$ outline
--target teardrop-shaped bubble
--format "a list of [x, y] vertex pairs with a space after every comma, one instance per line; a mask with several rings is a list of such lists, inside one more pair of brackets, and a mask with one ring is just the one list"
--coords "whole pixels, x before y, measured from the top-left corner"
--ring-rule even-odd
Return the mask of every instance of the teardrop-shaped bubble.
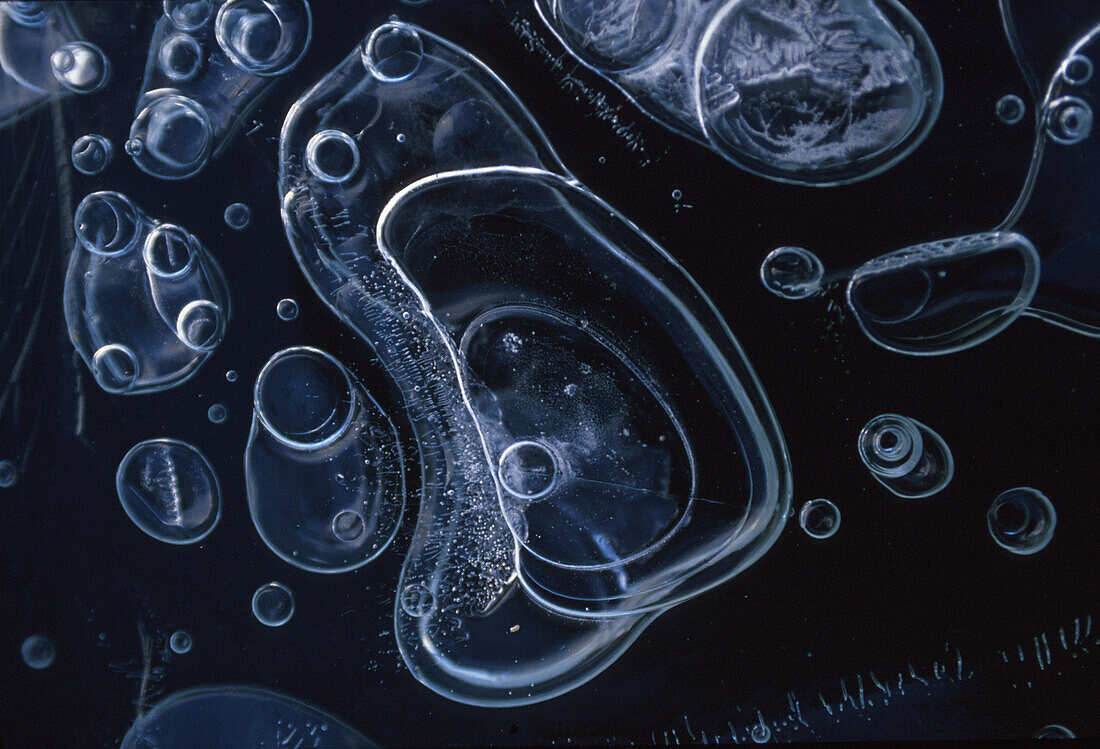
[[404, 510], [405, 484], [401, 445], [394, 425], [346, 368], [328, 353], [305, 346], [277, 352], [262, 369], [255, 384], [253, 425], [245, 455], [246, 484], [250, 511], [257, 531], [272, 551], [289, 563], [310, 571], [334, 573], [354, 569], [376, 558], [394, 538]]
[[122, 740], [122, 749], [146, 749], [191, 746], [207, 749], [237, 749], [241, 747], [314, 746], [317, 740], [330, 749], [367, 749], [378, 746], [338, 719], [308, 704], [281, 694], [250, 686], [206, 686], [177, 692], [162, 700], [150, 710], [140, 714]]
[[996, 543], [1014, 554], [1025, 555], [1033, 554], [1048, 546], [1053, 536], [1057, 518], [1053, 504], [1044, 494], [1030, 487], [1019, 487], [1003, 492], [995, 498], [987, 514], [987, 522], [990, 534]]
[[139, 112], [132, 125], [126, 149], [140, 168], [151, 175], [165, 179], [182, 179], [198, 172], [209, 158], [213, 149], [213, 126], [209, 113], [198, 102], [178, 94], [168, 93], [156, 97]]
[[780, 247], [770, 252], [765, 258], [760, 269], [760, 278], [765, 287], [775, 295], [788, 299], [802, 299], [820, 292], [824, 275], [824, 266], [818, 257], [804, 248], [796, 247]]
[[854, 271], [847, 288], [847, 300], [864, 332], [878, 345], [896, 352], [917, 355], [935, 355], [959, 351], [985, 341], [1012, 323], [1027, 307], [1035, 292], [1039, 277], [1039, 259], [1035, 248], [1027, 238], [1013, 232], [989, 232], [916, 245], [873, 259]]
[[142, 441], [129, 450], [121, 461], [116, 474], [116, 487], [123, 509], [138, 528], [153, 538], [171, 544], [191, 544], [202, 540], [214, 529], [220, 517], [221, 501], [219, 484], [209, 461], [196, 447], [181, 441], [169, 438]]
[[954, 475], [954, 462], [949, 448], [938, 434], [925, 425], [911, 418], [893, 414], [884, 414], [871, 419], [860, 432], [857, 445], [861, 459], [877, 481], [899, 497], [914, 499], [932, 496], [948, 485]]
[[789, 3], [772, 0], [745, 0], [725, 4], [714, 16], [698, 43], [694, 72], [698, 118], [708, 138], [729, 159], [752, 172], [777, 180], [822, 185], [850, 182], [882, 172], [912, 151], [926, 136], [937, 117], [944, 89], [937, 55], [924, 29], [902, 5], [892, 0], [844, 0], [828, 3]]
[[75, 169], [85, 175], [95, 175], [103, 171], [112, 160], [114, 153], [114, 147], [106, 137], [98, 134], [86, 134], [75, 141], [71, 150], [72, 163]]
[[95, 45], [87, 42], [77, 41], [64, 45], [53, 52], [50, 59], [51, 67], [56, 78], [64, 87], [76, 93], [87, 94], [98, 90], [105, 86], [110, 76], [110, 65], [102, 51]]
[[219, 9], [215, 23], [217, 43], [235, 65], [253, 75], [266, 77], [280, 75], [292, 69], [305, 53], [311, 39], [312, 21], [309, 3], [305, 0], [228, 0]]

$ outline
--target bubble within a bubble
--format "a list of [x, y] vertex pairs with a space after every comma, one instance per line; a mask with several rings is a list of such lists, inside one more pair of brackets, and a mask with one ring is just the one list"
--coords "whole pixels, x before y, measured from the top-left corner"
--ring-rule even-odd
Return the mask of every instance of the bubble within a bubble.
[[282, 320], [287, 321], [291, 321], [297, 318], [299, 310], [296, 301], [290, 298], [286, 298], [279, 301], [276, 308], [277, 316]]
[[1019, 487], [1003, 492], [995, 498], [987, 514], [988, 528], [995, 542], [1012, 553], [1023, 555], [1033, 554], [1045, 548], [1051, 541], [1056, 523], [1056, 512], [1050, 500], [1040, 492], [1030, 487]]
[[821, 261], [816, 255], [801, 247], [780, 247], [769, 253], [765, 258], [760, 269], [760, 277], [764, 286], [775, 295], [788, 299], [799, 299], [808, 297], [821, 290], [821, 283], [824, 276], [824, 267]]
[[170, 649], [177, 654], [184, 654], [192, 650], [193, 642], [191, 635], [187, 632], [183, 630], [178, 630], [171, 635], [169, 643]]
[[278, 627], [284, 625], [292, 618], [295, 608], [293, 596], [289, 588], [278, 582], [271, 582], [259, 587], [255, 592], [252, 599], [252, 610], [258, 621], [269, 627]]
[[93, 92], [103, 87], [109, 78], [110, 66], [102, 51], [94, 44], [81, 41], [74, 41], [60, 47], [51, 54], [50, 63], [55, 78], [66, 88], [76, 93], [84, 94]]
[[0, 461], [0, 488], [8, 488], [14, 485], [18, 479], [18, 472], [14, 463], [9, 460]]
[[228, 370], [225, 375], [226, 380], [229, 382], [234, 382], [238, 380], [239, 375], [236, 370]]
[[1046, 113], [1046, 131], [1049, 138], [1056, 143], [1063, 145], [1074, 145], [1087, 139], [1091, 133], [1093, 121], [1093, 113], [1089, 104], [1080, 98], [1071, 96], [1063, 96], [1049, 103]]
[[223, 404], [215, 403], [209, 407], [207, 414], [210, 421], [215, 424], [221, 424], [227, 419], [227, 409]]
[[72, 163], [75, 169], [85, 175], [94, 175], [103, 171], [113, 158], [113, 146], [107, 138], [98, 134], [86, 134], [75, 141], [71, 150]]
[[57, 653], [55, 643], [49, 638], [39, 633], [26, 638], [22, 644], [21, 651], [23, 659], [27, 666], [34, 669], [46, 669], [54, 663]]
[[857, 443], [861, 459], [877, 481], [899, 497], [914, 499], [932, 496], [948, 485], [954, 475], [954, 461], [949, 447], [935, 431], [914, 419], [896, 414], [882, 414], [870, 420], [861, 431]]
[[231, 228], [239, 231], [245, 229], [249, 225], [251, 217], [251, 209], [244, 203], [237, 202], [228, 206], [225, 211], [224, 216], [225, 223]]
[[155, 439], [138, 443], [128, 452], [119, 465], [116, 477], [117, 492], [125, 512], [142, 531], [155, 539], [172, 544], [192, 544], [204, 538], [215, 528], [220, 516], [220, 490], [217, 479], [209, 462], [201, 452], [187, 443], [170, 439]]
[[998, 118], [1005, 124], [1010, 125], [1014, 125], [1020, 122], [1023, 118], [1026, 112], [1026, 105], [1022, 98], [1013, 94], [1009, 94], [1000, 98], [996, 104], [995, 111]]
[[811, 537], [817, 539], [824, 539], [833, 536], [840, 527], [841, 515], [837, 506], [829, 500], [822, 498], [818, 498], [805, 503], [799, 513], [799, 525]]

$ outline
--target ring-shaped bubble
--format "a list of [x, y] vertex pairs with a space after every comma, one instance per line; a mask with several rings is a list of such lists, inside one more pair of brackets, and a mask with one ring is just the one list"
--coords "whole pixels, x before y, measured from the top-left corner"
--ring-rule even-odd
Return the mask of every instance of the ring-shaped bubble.
[[127, 346], [116, 343], [112, 343], [102, 346], [96, 350], [92, 359], [91, 370], [96, 380], [104, 390], [114, 393], [121, 393], [128, 392], [134, 385], [140, 373], [140, 365], [136, 354]]
[[295, 604], [293, 595], [290, 589], [281, 583], [273, 581], [259, 587], [255, 592], [252, 598], [252, 611], [258, 621], [268, 627], [279, 627], [285, 625], [292, 618], [295, 611]]
[[345, 182], [357, 173], [360, 163], [360, 155], [358, 146], [349, 134], [340, 130], [326, 129], [314, 134], [307, 143], [306, 154], [306, 165], [310, 172], [320, 181], [334, 184]]
[[917, 463], [923, 450], [923, 440], [919, 431], [910, 419], [893, 414], [884, 414], [874, 418], [865, 425], [858, 438], [858, 448], [862, 459], [869, 469], [877, 475], [891, 478], [905, 475], [913, 470]]
[[74, 41], [60, 47], [51, 54], [50, 61], [52, 71], [58, 82], [73, 93], [87, 94], [98, 90], [105, 86], [110, 76], [110, 64], [101, 49], [95, 45], [85, 41]]
[[1051, 101], [1047, 106], [1045, 121], [1046, 134], [1053, 141], [1062, 145], [1075, 145], [1087, 139], [1091, 133], [1093, 122], [1093, 112], [1091, 106], [1081, 98], [1072, 96], [1064, 96]]
[[1075, 53], [1067, 57], [1062, 63], [1059, 69], [1059, 74], [1067, 85], [1080, 86], [1087, 84], [1091, 79], [1094, 73], [1094, 66], [1091, 59], [1079, 53]]
[[83, 174], [91, 176], [102, 172], [113, 158], [114, 150], [113, 146], [109, 140], [100, 134], [87, 134], [77, 139], [74, 143], [71, 150], [71, 158], [74, 168]]
[[835, 535], [839, 529], [841, 521], [841, 513], [835, 504], [827, 499], [819, 498], [805, 502], [799, 513], [799, 525], [806, 534], [815, 539], [824, 539]]
[[273, 77], [287, 72], [299, 63], [309, 46], [312, 33], [312, 19], [308, 0], [228, 0], [218, 10], [215, 25], [217, 41], [222, 50], [236, 66], [250, 74], [261, 77]]
[[95, 254], [109, 257], [121, 255], [132, 249], [138, 242], [143, 219], [139, 210], [127, 197], [117, 192], [101, 191], [86, 196], [77, 207], [74, 216], [74, 226], [77, 239], [84, 248]]
[[559, 459], [553, 450], [542, 442], [531, 440], [523, 440], [510, 445], [501, 453], [498, 462], [498, 476], [502, 487], [516, 498], [530, 501], [540, 499], [550, 494], [557, 485], [561, 471]]
[[220, 518], [221, 506], [220, 487], [213, 469], [205, 455], [192, 445], [175, 439], [154, 439], [141, 442], [130, 449], [120, 462], [116, 474], [116, 488], [120, 502], [126, 514], [140, 530], [155, 539], [173, 545], [193, 544], [203, 540], [214, 530]]
[[1020, 96], [1013, 94], [1007, 94], [999, 99], [996, 104], [995, 109], [996, 116], [1006, 125], [1014, 125], [1023, 120], [1027, 110], [1026, 104]]
[[126, 149], [138, 167], [150, 175], [164, 179], [182, 179], [197, 173], [210, 157], [214, 143], [214, 127], [209, 114], [202, 105], [190, 98], [174, 93], [165, 93], [157, 96], [140, 111], [132, 123]]
[[213, 301], [201, 299], [190, 302], [183, 307], [176, 319], [176, 332], [179, 340], [192, 350], [203, 352], [212, 351], [223, 338], [225, 327], [225, 317], [221, 307]]
[[762, 263], [759, 271], [761, 280], [766, 289], [777, 296], [788, 299], [802, 299], [820, 292], [825, 267], [816, 255], [801, 247], [780, 247], [770, 252]]
[[213, 14], [213, 0], [163, 0], [163, 13], [174, 27], [183, 31], [195, 31], [201, 28], [209, 21]]
[[1046, 547], [1052, 540], [1057, 518], [1053, 504], [1044, 494], [1030, 487], [1019, 487], [1003, 492], [995, 498], [987, 514], [987, 523], [991, 536], [998, 545], [1014, 554], [1023, 555], [1034, 554]]
[[[256, 416], [275, 439], [287, 446], [299, 450], [317, 450], [333, 444], [345, 434], [354, 420], [355, 386], [347, 369], [327, 352], [312, 347], [300, 346], [283, 350], [268, 361], [258, 375], [254, 389], [253, 405]], [[332, 388], [327, 393], [317, 387], [322, 381]], [[309, 405], [310, 411], [298, 410]], [[296, 407], [292, 412], [285, 409], [290, 406]]]
[[171, 636], [169, 642], [170, 649], [175, 653], [180, 655], [188, 653], [193, 648], [193, 640], [190, 634], [183, 630], [177, 630]]
[[202, 47], [198, 40], [189, 34], [180, 32], [171, 35], [163, 41], [157, 53], [157, 62], [165, 76], [176, 82], [181, 82], [190, 80], [198, 74], [203, 65], [203, 52]]
[[362, 62], [370, 74], [380, 81], [390, 83], [406, 80], [412, 77], [420, 67], [424, 54], [423, 41], [415, 27], [395, 21], [378, 26], [363, 43], [361, 51]]
[[55, 662], [57, 653], [56, 645], [49, 637], [39, 634], [35, 634], [26, 638], [21, 645], [21, 654], [26, 665], [33, 669], [39, 670], [47, 668]]
[[158, 277], [167, 280], [179, 279], [188, 274], [197, 262], [197, 254], [191, 235], [179, 226], [168, 224], [160, 224], [150, 231], [143, 244], [143, 258], [149, 271]]

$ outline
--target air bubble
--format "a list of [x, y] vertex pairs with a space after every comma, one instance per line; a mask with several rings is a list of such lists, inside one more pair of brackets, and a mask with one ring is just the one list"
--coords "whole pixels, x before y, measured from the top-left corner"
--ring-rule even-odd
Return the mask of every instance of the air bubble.
[[21, 648], [21, 654], [26, 665], [33, 669], [39, 670], [47, 668], [55, 662], [57, 653], [56, 646], [52, 640], [44, 635], [36, 634], [28, 637], [23, 641]]
[[239, 376], [238, 372], [235, 370], [228, 370], [225, 375], [226, 380], [229, 382], [236, 382]]
[[215, 403], [210, 406], [207, 412], [207, 414], [209, 421], [215, 424], [221, 424], [227, 419], [227, 409], [223, 404]]
[[339, 130], [328, 129], [316, 133], [309, 141], [306, 148], [306, 166], [317, 179], [327, 183], [339, 183], [350, 179], [358, 170], [360, 162], [359, 148], [349, 134]]
[[77, 207], [74, 216], [74, 225], [77, 239], [84, 248], [99, 255], [108, 256], [122, 255], [136, 245], [143, 222], [141, 214], [129, 199], [117, 192], [97, 192], [86, 196]]
[[1022, 98], [1013, 94], [1009, 94], [1000, 98], [997, 102], [995, 108], [996, 116], [1005, 124], [1010, 125], [1014, 125], [1022, 121], [1026, 113], [1026, 104]]
[[824, 274], [824, 267], [821, 261], [816, 255], [801, 247], [780, 247], [770, 252], [765, 258], [760, 268], [760, 278], [766, 289], [776, 295], [788, 299], [802, 299], [813, 295], [821, 291]]
[[224, 213], [224, 219], [226, 224], [231, 228], [238, 231], [244, 230], [249, 225], [251, 218], [251, 210], [245, 203], [237, 202], [228, 206]]
[[840, 526], [841, 516], [839, 509], [833, 502], [823, 498], [818, 498], [807, 502], [803, 505], [799, 513], [799, 525], [811, 537], [817, 539], [824, 539], [835, 535]]
[[1067, 727], [1057, 724], [1048, 724], [1036, 732], [1032, 737], [1035, 739], [1073, 739], [1077, 738], [1075, 733]]
[[1060, 145], [1075, 145], [1087, 139], [1091, 132], [1093, 121], [1093, 113], [1089, 104], [1081, 98], [1070, 96], [1063, 96], [1049, 103], [1046, 110], [1046, 131], [1049, 138]]
[[58, 82], [71, 91], [82, 94], [90, 93], [98, 90], [106, 84], [110, 74], [110, 66], [102, 51], [96, 45], [86, 42], [78, 41], [66, 44], [54, 51], [50, 58], [51, 69]]
[[287, 72], [297, 64], [305, 53], [311, 40], [312, 26], [311, 12], [307, 0], [229, 0], [219, 9], [216, 20], [216, 39], [222, 50], [236, 66], [252, 75], [263, 77], [277, 76]]
[[8, 460], [0, 461], [0, 488], [9, 488], [15, 485], [18, 479], [18, 470], [14, 462]]
[[876, 479], [897, 496], [905, 498], [924, 498], [938, 493], [950, 482], [954, 472], [953, 458], [945, 442], [933, 430], [913, 419], [895, 414], [883, 414], [869, 421], [859, 434], [858, 449], [861, 459]]
[[340, 512], [333, 518], [332, 529], [334, 536], [342, 542], [351, 543], [359, 539], [365, 531], [366, 525], [362, 515], [354, 511], [345, 510]]
[[197, 173], [209, 159], [214, 147], [214, 127], [210, 115], [202, 104], [178, 93], [161, 93], [146, 104], [133, 121], [126, 149], [138, 167], [150, 175], [164, 179], [181, 179]]
[[123, 509], [136, 526], [151, 537], [169, 544], [191, 544], [200, 541], [211, 533], [220, 518], [220, 489], [212, 467], [204, 455], [192, 445], [173, 439], [154, 439], [138, 443], [123, 457], [116, 474], [116, 487]]
[[411, 617], [418, 618], [426, 616], [435, 609], [435, 596], [425, 583], [407, 585], [402, 591], [400, 598], [400, 605], [403, 611]]
[[293, 321], [298, 317], [299, 309], [296, 300], [289, 298], [284, 298], [277, 303], [276, 312], [280, 320], [287, 321]]
[[362, 51], [362, 61], [367, 70], [378, 80], [389, 83], [403, 81], [413, 76], [419, 68], [424, 54], [423, 43], [417, 30], [410, 26], [402, 23], [387, 23], [376, 28], [364, 43]]
[[183, 31], [195, 31], [203, 27], [211, 18], [213, 14], [213, 0], [164, 0], [163, 7], [163, 13], [175, 27]]
[[98, 134], [86, 134], [75, 141], [71, 150], [71, 157], [74, 168], [81, 173], [89, 176], [98, 174], [103, 171], [113, 158], [114, 150], [113, 146], [107, 138]]
[[172, 224], [160, 224], [150, 231], [143, 244], [143, 256], [147, 269], [156, 276], [166, 280], [177, 280], [188, 274], [192, 270], [196, 255], [190, 234], [180, 227]]
[[92, 373], [98, 383], [104, 390], [114, 393], [121, 393], [129, 391], [134, 385], [139, 373], [139, 365], [136, 354], [124, 344], [108, 344], [96, 350], [93, 356], [91, 367]]
[[499, 479], [504, 489], [517, 498], [527, 500], [539, 499], [550, 494], [557, 482], [558, 462], [549, 448], [540, 442], [530, 441], [521, 441], [511, 445], [502, 452], [499, 459]]
[[997, 544], [1015, 554], [1024, 555], [1034, 554], [1047, 546], [1052, 539], [1056, 523], [1056, 512], [1050, 500], [1040, 492], [1030, 487], [1020, 487], [1003, 492], [995, 498], [987, 514], [987, 522], [990, 533]]
[[183, 630], [177, 630], [171, 636], [169, 642], [169, 646], [172, 651], [177, 654], [186, 654], [193, 648], [193, 641], [191, 635], [187, 632]]
[[257, 588], [252, 599], [252, 611], [258, 621], [268, 627], [279, 627], [285, 625], [293, 616], [295, 609], [294, 598], [289, 588], [278, 582], [271, 582]]
[[225, 319], [221, 308], [216, 304], [208, 300], [197, 300], [186, 304], [178, 315], [176, 327], [178, 337], [187, 347], [199, 352], [208, 352], [213, 350], [221, 340], [224, 334]]
[[197, 39], [185, 33], [177, 33], [171, 35], [162, 42], [157, 54], [158, 63], [162, 72], [171, 80], [178, 83], [190, 80], [200, 72], [203, 62], [203, 51], [201, 45]]
[[1066, 58], [1060, 66], [1060, 75], [1066, 84], [1072, 86], [1082, 86], [1090, 81], [1094, 73], [1094, 67], [1090, 58], [1080, 54], [1073, 54]]

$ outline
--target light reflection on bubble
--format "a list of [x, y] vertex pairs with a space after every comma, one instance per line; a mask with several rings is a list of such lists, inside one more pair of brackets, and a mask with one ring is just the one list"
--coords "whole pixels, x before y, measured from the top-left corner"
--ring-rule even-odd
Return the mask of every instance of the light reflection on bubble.
[[1030, 487], [1020, 487], [1003, 492], [995, 498], [987, 514], [987, 522], [990, 534], [998, 545], [1015, 554], [1028, 555], [1036, 553], [1046, 547], [1052, 539], [1057, 519], [1054, 507], [1048, 498], [1040, 492]]
[[234, 230], [241, 231], [248, 227], [251, 219], [251, 210], [246, 204], [238, 202], [229, 205], [226, 209], [224, 215], [225, 223]]
[[124, 511], [137, 527], [151, 537], [169, 544], [191, 544], [200, 541], [211, 533], [217, 524], [221, 513], [221, 496], [218, 481], [207, 458], [192, 445], [174, 439], [156, 439], [141, 442], [130, 449], [119, 464], [116, 476], [116, 489]]
[[938, 434], [923, 424], [913, 419], [895, 414], [883, 414], [869, 421], [859, 433], [858, 448], [861, 459], [877, 481], [899, 497], [912, 499], [932, 496], [947, 486], [954, 474], [954, 462], [949, 448]]
[[74, 143], [71, 152], [73, 166], [80, 172], [86, 175], [94, 175], [103, 171], [112, 160], [114, 153], [114, 148], [110, 141], [102, 135], [94, 134], [90, 134], [79, 137]]
[[811, 537], [817, 539], [823, 539], [831, 537], [839, 530], [841, 519], [840, 511], [835, 504], [826, 499], [820, 498], [806, 502], [802, 507], [799, 513], [799, 526]]
[[56, 661], [57, 649], [53, 641], [45, 635], [37, 634], [28, 637], [22, 642], [21, 653], [25, 664], [31, 668], [37, 670], [45, 669], [49, 667]]
[[289, 622], [295, 612], [295, 604], [293, 596], [289, 588], [278, 582], [271, 582], [259, 587], [255, 592], [252, 598], [252, 611], [257, 620], [262, 624], [269, 627], [280, 627]]

